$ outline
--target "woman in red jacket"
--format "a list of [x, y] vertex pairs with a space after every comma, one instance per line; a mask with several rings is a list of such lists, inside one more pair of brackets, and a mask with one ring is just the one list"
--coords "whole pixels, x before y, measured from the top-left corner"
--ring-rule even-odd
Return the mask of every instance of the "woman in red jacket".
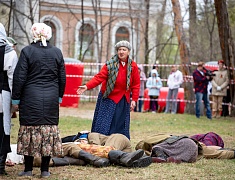
[[[106, 135], [117, 133], [123, 134], [130, 139], [129, 126], [130, 128], [130, 111], [132, 111], [136, 105], [136, 101], [138, 100], [140, 84], [140, 79], [137, 65], [129, 56], [131, 48], [129, 41], [119, 41], [115, 46], [118, 53], [105, 63], [100, 72], [93, 77], [87, 84], [79, 87], [76, 94], [81, 94], [87, 90], [94, 88], [102, 83], [101, 91], [99, 93], [95, 111], [91, 131], [100, 133]], [[130, 98], [130, 94], [132, 94], [132, 99]]]

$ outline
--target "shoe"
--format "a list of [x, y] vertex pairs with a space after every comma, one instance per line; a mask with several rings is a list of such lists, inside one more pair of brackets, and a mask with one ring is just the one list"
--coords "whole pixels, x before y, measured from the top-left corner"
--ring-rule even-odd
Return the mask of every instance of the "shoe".
[[33, 176], [32, 171], [25, 171], [27, 172], [23, 171], [19, 173], [18, 172], [18, 176]]
[[212, 118], [216, 118], [217, 116], [217, 111], [212, 111]]
[[154, 147], [152, 150], [151, 155], [151, 157], [156, 157], [161, 159], [167, 161], [168, 156], [169, 157], [162, 149], [158, 147]]
[[4, 170], [6, 169], [0, 171], [0, 176], [4, 176], [9, 174]]
[[155, 163], [166, 163], [167, 162], [164, 158], [158, 157], [152, 157], [152, 162]]
[[132, 167], [137, 168], [145, 167], [149, 166], [152, 162], [152, 158], [149, 156], [144, 155], [144, 156], [139, 159], [134, 161]]
[[46, 171], [42, 171], [41, 174], [41, 178], [48, 178], [50, 176], [50, 172]]
[[177, 114], [175, 112], [171, 112], [171, 114]]
[[152, 111], [152, 113], [157, 113], [154, 111]]
[[79, 153], [79, 159], [81, 159], [85, 161], [87, 163], [92, 165], [96, 167], [106, 167], [110, 165], [109, 160], [108, 158], [102, 158], [91, 154], [85, 151], [81, 150]]
[[173, 158], [174, 157], [168, 157], [167, 160], [168, 163], [174, 163], [179, 164], [183, 161]]
[[132, 166], [134, 162], [135, 161], [139, 159], [144, 155], [144, 151], [141, 149], [138, 150], [133, 152], [131, 152], [129, 153], [118, 150], [111, 150], [108, 155], [109, 157], [110, 162], [116, 164], [127, 167], [132, 167]]

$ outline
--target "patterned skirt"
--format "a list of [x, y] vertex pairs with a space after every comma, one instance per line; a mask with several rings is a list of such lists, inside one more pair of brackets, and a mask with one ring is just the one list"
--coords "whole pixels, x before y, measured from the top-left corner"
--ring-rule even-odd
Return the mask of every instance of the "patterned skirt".
[[21, 155], [25, 155], [37, 157], [46, 156], [62, 156], [63, 154], [62, 144], [60, 135], [59, 130], [57, 125], [42, 125], [38, 126], [20, 126], [20, 128], [18, 134], [17, 150], [17, 154]]

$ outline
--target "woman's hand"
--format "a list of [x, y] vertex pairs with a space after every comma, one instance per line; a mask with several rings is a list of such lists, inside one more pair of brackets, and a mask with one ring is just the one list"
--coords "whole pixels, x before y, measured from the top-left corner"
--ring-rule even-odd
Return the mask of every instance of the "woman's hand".
[[87, 86], [85, 85], [81, 86], [80, 85], [78, 89], [77, 90], [77, 94], [80, 95], [84, 93], [87, 89]]
[[19, 111], [19, 105], [17, 104], [12, 104], [11, 109], [12, 114], [13, 113]]
[[136, 102], [135, 101], [131, 101], [130, 110], [131, 111], [133, 111], [136, 106]]

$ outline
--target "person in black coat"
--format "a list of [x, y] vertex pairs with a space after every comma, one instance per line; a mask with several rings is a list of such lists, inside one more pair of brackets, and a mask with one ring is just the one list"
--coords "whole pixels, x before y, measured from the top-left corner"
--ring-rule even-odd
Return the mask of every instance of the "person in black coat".
[[66, 77], [63, 56], [61, 50], [51, 45], [48, 41], [51, 37], [51, 28], [43, 23], [36, 23], [32, 26], [31, 30], [33, 37], [33, 42], [28, 46], [22, 49], [17, 66], [14, 73], [13, 82], [12, 103], [16, 109], [19, 108], [19, 115], [20, 127], [18, 135], [17, 152], [20, 155], [24, 155], [25, 163], [25, 167], [24, 171], [20, 172], [18, 176], [32, 176], [33, 162], [34, 157], [42, 157], [41, 177], [46, 177], [50, 176], [49, 170], [49, 163], [51, 156], [58, 156], [62, 155], [62, 149], [61, 140], [58, 127], [59, 119], [59, 104], [62, 100], [65, 88]]

